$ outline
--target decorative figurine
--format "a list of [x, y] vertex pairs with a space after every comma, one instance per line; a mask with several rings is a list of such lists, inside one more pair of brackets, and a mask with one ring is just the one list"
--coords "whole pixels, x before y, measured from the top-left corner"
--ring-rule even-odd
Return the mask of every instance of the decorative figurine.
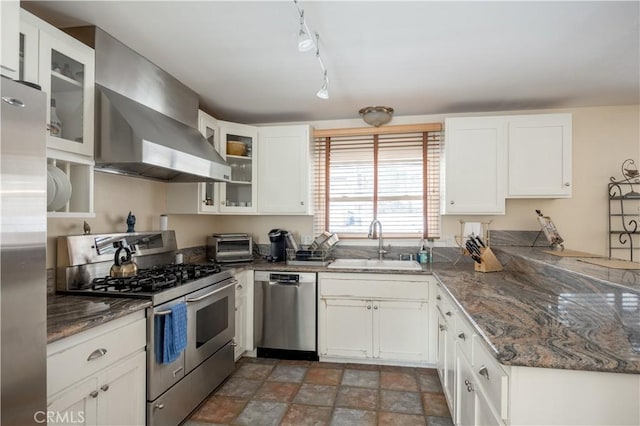
[[134, 231], [135, 233], [135, 229], [134, 229], [136, 221], [135, 215], [132, 214], [130, 210], [126, 220], [127, 226], [127, 232], [133, 233]]
[[83, 226], [84, 234], [87, 235], [91, 234], [91, 228], [89, 224], [85, 221], [84, 220]]

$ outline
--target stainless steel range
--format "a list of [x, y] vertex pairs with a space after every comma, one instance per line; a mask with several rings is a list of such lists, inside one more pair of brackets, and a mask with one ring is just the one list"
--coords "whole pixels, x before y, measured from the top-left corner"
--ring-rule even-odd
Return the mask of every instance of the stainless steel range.
[[[217, 264], [173, 264], [177, 248], [174, 230], [159, 232], [69, 236], [58, 238], [56, 284], [59, 292], [81, 293], [85, 295], [148, 298], [154, 305], [147, 309], [147, 424], [177, 425], [234, 370], [234, 359], [232, 342], [235, 332], [235, 280], [229, 271], [222, 271]], [[160, 363], [156, 354], [162, 351], [161, 333], [163, 318], [171, 313], [171, 308], [183, 302], [187, 304], [187, 348], [171, 363]], [[115, 278], [110, 276], [110, 270], [121, 247], [126, 247], [137, 266], [137, 275]]]

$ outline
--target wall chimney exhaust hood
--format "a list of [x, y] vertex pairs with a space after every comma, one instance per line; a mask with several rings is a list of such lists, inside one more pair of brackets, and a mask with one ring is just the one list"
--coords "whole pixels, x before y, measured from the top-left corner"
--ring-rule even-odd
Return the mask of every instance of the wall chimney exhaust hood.
[[230, 180], [230, 167], [198, 130], [198, 95], [176, 79], [96, 26], [64, 29], [70, 34], [95, 49], [96, 73], [96, 131], [95, 166], [97, 170], [173, 182], [205, 182]]

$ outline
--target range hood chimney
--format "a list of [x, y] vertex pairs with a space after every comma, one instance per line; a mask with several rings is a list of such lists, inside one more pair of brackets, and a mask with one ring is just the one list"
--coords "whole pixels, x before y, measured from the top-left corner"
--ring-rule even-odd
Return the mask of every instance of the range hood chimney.
[[230, 181], [230, 167], [207, 140], [198, 132], [198, 95], [189, 88], [160, 68], [97, 27], [79, 27], [64, 30], [95, 49], [96, 77], [96, 145], [95, 154], [96, 170], [174, 182]]

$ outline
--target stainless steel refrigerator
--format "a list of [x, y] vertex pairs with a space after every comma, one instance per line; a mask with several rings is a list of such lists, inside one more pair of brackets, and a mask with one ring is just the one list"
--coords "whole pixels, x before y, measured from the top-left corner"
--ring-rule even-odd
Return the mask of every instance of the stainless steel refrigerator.
[[2, 77], [0, 81], [1, 94], [0, 179], [0, 370], [0, 422], [3, 426], [36, 424], [36, 419], [42, 419], [46, 410], [46, 233], [47, 226], [46, 207], [46, 95], [42, 92]]

